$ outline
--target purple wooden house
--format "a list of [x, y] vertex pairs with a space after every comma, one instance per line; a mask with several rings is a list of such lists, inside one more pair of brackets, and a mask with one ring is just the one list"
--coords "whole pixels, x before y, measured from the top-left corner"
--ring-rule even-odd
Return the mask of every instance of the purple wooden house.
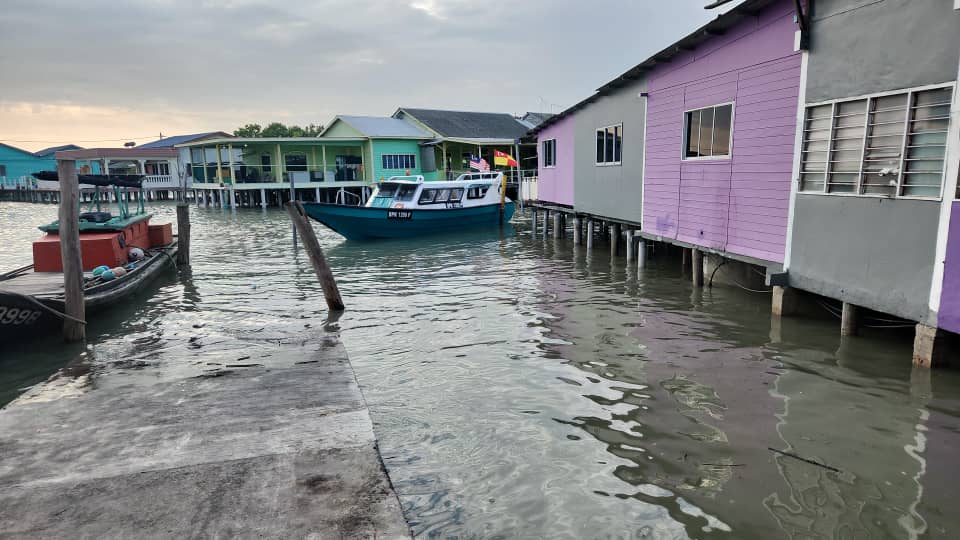
[[564, 117], [544, 128], [537, 134], [538, 148], [538, 200], [548, 204], [569, 207], [574, 207], [574, 119], [570, 117]]
[[795, 3], [788, 0], [769, 2], [746, 2], [700, 31], [711, 37], [663, 62], [658, 61], [646, 74], [648, 82], [643, 214], [643, 235], [701, 248], [763, 264], [784, 262], [801, 72], [801, 55], [796, 44]]

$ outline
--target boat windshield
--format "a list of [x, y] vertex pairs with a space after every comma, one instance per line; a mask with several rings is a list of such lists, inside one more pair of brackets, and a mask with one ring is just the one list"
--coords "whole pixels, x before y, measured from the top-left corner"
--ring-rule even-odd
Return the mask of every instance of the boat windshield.
[[384, 183], [380, 183], [376, 197], [393, 198], [399, 186], [398, 184]]
[[488, 184], [473, 184], [475, 185], [470, 185], [467, 191], [467, 199], [480, 199], [484, 198], [487, 192], [491, 186]]
[[394, 197], [396, 201], [412, 201], [417, 190], [419, 185], [400, 184]]

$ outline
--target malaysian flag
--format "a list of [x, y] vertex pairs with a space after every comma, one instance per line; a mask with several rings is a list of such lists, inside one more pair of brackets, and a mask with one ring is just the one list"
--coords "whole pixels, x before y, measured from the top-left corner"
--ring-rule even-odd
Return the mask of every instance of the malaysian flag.
[[490, 169], [488, 162], [484, 159], [470, 154], [469, 167], [482, 172], [488, 172]]

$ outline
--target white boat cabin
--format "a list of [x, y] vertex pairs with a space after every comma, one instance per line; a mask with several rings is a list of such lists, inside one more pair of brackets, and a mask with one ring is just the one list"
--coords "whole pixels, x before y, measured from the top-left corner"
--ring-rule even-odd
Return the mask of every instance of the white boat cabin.
[[395, 176], [377, 184], [374, 192], [366, 204], [367, 207], [382, 208], [429, 209], [464, 208], [500, 204], [500, 191], [503, 187], [503, 174], [499, 172], [462, 174], [454, 180], [425, 182], [423, 176]]

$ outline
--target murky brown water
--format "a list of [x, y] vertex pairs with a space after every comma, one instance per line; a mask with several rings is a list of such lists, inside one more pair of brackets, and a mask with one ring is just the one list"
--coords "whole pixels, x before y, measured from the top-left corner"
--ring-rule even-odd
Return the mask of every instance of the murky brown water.
[[[353, 244], [325, 231], [320, 235], [349, 310], [336, 322], [371, 408], [384, 457], [414, 530], [423, 537], [518, 538], [960, 538], [960, 517], [953, 511], [960, 444], [960, 375], [911, 370], [909, 339], [881, 334], [841, 340], [834, 320], [786, 319], [772, 326], [768, 296], [725, 287], [693, 291], [673, 261], [657, 260], [641, 276], [621, 258], [611, 260], [603, 244], [591, 255], [570, 242], [532, 237], [522, 216], [513, 230], [434, 237], [417, 242]], [[0, 350], [0, 401], [7, 401], [81, 353], [100, 369], [123, 371], [131, 377], [161, 377], [169, 371], [202, 370], [206, 362], [236, 358], [325, 324], [325, 304], [304, 254], [291, 251], [289, 222], [281, 211], [194, 209], [194, 263], [190, 275], [170, 274], [119, 312], [91, 321], [88, 349], [64, 349], [54, 342], [22, 344]], [[54, 218], [55, 207], [0, 202], [0, 271], [28, 260], [35, 225]], [[838, 472], [770, 451], [770, 447], [830, 465]], [[159, 206], [157, 221], [172, 220], [173, 206]]]

